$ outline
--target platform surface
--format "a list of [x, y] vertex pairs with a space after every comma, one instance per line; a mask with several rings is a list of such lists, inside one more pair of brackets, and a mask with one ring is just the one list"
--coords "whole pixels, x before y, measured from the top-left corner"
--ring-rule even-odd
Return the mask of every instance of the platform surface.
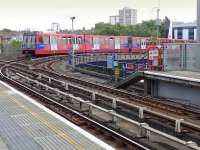
[[200, 72], [184, 71], [165, 71], [167, 72], [161, 71], [145, 71], [144, 74], [148, 75], [152, 75], [165, 77], [177, 79], [185, 80], [189, 81], [200, 82]]
[[85, 131], [53, 112], [36, 102], [32, 99], [10, 87], [4, 83], [0, 81], [0, 150], [95, 150], [114, 149]]

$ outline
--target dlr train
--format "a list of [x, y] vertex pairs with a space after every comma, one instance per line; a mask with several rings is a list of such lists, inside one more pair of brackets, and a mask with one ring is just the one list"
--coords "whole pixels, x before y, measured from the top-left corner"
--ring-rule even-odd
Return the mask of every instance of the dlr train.
[[[77, 53], [111, 53], [130, 52], [141, 53], [146, 51], [150, 47], [154, 44], [149, 37], [142, 37], [120, 36], [98, 35], [83, 35], [71, 34], [57, 33], [31, 32], [27, 32], [29, 33], [24, 33], [23, 38], [22, 50], [24, 54], [29, 54], [37, 56], [44, 55], [59, 55], [68, 54], [72, 52]], [[164, 43], [181, 43], [190, 42], [192, 41], [186, 40], [180, 40], [163, 38], [159, 38], [156, 43], [160, 45]]]

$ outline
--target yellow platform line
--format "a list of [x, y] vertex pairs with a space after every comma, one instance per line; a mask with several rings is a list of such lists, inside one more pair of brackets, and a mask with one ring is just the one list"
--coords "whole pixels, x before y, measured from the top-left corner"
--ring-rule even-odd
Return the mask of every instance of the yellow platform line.
[[47, 118], [46, 120], [46, 118], [39, 115], [38, 113], [34, 112], [29, 108], [21, 103], [15, 98], [11, 96], [7, 96], [12, 100], [16, 103], [16, 104], [24, 109], [30, 113], [37, 119], [40, 121], [54, 132], [60, 137], [65, 140], [72, 145], [78, 150], [84, 150], [85, 148], [81, 145], [75, 141], [69, 136], [68, 136], [66, 132], [65, 133], [60, 129], [58, 128], [54, 125], [49, 122]]

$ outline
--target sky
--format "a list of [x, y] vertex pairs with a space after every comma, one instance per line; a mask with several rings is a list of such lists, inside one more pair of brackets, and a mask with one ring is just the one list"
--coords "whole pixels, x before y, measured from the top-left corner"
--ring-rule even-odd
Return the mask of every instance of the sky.
[[62, 29], [71, 29], [71, 22], [70, 17], [75, 15], [75, 29], [79, 29], [85, 27], [88, 29], [94, 26], [95, 23], [100, 22], [109, 22], [109, 16], [116, 15], [118, 14], [118, 10], [126, 6], [129, 7], [134, 8], [138, 10], [138, 22], [141, 22], [143, 20], [156, 19], [156, 12], [151, 9], [155, 7], [160, 6], [160, 17], [163, 18], [166, 16], [173, 20], [185, 22], [193, 22], [196, 18], [196, 0], [160, 0], [160, 5], [158, 0], [0, 0], [0, 29], [7, 28], [15, 30], [23, 30], [29, 28], [32, 30], [38, 30], [43, 31], [51, 27], [51, 22], [56, 22], [60, 24]]

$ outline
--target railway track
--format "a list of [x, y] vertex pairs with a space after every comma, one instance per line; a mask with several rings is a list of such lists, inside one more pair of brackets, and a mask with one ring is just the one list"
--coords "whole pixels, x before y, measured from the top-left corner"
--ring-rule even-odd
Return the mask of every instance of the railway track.
[[[108, 101], [108, 106], [113, 104], [113, 97], [117, 97], [121, 99], [116, 101], [118, 106], [116, 107], [120, 107], [125, 106], [125, 108], [132, 109], [139, 109], [144, 105], [140, 105], [140, 107], [131, 104], [135, 104], [136, 103], [132, 103], [133, 95], [124, 91], [116, 90], [110, 87], [106, 87], [101, 85], [96, 84], [82, 81], [78, 79], [70, 77], [53, 72], [51, 68], [51, 64], [53, 64], [55, 60], [53, 62], [52, 60], [46, 61], [41, 60], [41, 63], [37, 62], [36, 64], [35, 62], [34, 68], [33, 68], [27, 65], [17, 63], [13, 63], [12, 69], [17, 69], [19, 72], [19, 70], [27, 75], [28, 75], [32, 76], [36, 78], [41, 74], [42, 74], [42, 78], [48, 81], [44, 83], [48, 83], [50, 78], [51, 78], [53, 83], [52, 85], [58, 89], [60, 85], [62, 90], [63, 86], [62, 84], [64, 81], [69, 82], [68, 87], [71, 91], [74, 91], [73, 94], [83, 98], [87, 99], [91, 98], [93, 93], [91, 89], [95, 89], [96, 97], [96, 102], [102, 101], [104, 98], [104, 102]], [[173, 110], [172, 107], [169, 112], [171, 113], [169, 114], [182, 115], [193, 115], [198, 116], [199, 112], [191, 110], [187, 110], [189, 109], [183, 107], [184, 110], [179, 111], [175, 111], [173, 106]], [[147, 110], [144, 109], [144, 115], [149, 116], [149, 112], [152, 116], [152, 113], [156, 113], [148, 110]], [[149, 99], [149, 97], [142, 97], [143, 99], [141, 100]], [[48, 67], [43, 67], [46, 65], [42, 65], [46, 62]], [[198, 125], [197, 128], [192, 129], [195, 130], [193, 131], [199, 130]], [[191, 124], [188, 124], [188, 126], [191, 130]], [[175, 109], [179, 109], [180, 106], [174, 106], [178, 108]], [[137, 99], [142, 98], [137, 96], [136, 96]], [[99, 91], [102, 94], [98, 95], [98, 93]], [[127, 101], [128, 98], [131, 101]], [[184, 121], [180, 123], [184, 124]], [[73, 84], [77, 85], [79, 86], [73, 86], [75, 85]], [[166, 118], [164, 119], [170, 119], [168, 118], [170, 117]], [[39, 68], [42, 66], [42, 69]], [[101, 97], [102, 95], [103, 93], [103, 97]], [[161, 107], [159, 108], [163, 108], [165, 107]], [[153, 115], [157, 115], [159, 114], [155, 114]], [[158, 117], [162, 117], [164, 116], [160, 116]], [[143, 104], [146, 105], [146, 103]], [[108, 95], [110, 96], [105, 96]], [[182, 112], [185, 111], [184, 113]], [[162, 119], [164, 118], [159, 118]]]
[[[60, 74], [53, 69], [55, 68], [52, 68], [52, 64], [58, 61], [54, 60], [55, 61], [52, 61], [46, 65], [42, 66], [42, 69], [38, 68], [33, 70], [38, 72], [43, 73], [50, 76], [58, 78], [62, 80], [66, 80], [86, 87], [91, 87], [91, 89], [96, 89], [107, 93], [116, 96], [124, 98], [125, 101], [129, 101], [128, 100], [137, 102], [143, 105], [149, 106], [150, 107], [155, 108], [169, 112], [179, 115], [196, 114], [200, 117], [200, 111], [196, 110], [192, 110], [186, 107], [188, 106], [184, 105], [181, 105], [177, 103], [169, 103], [165, 101], [162, 102], [161, 99], [145, 96], [141, 96], [129, 93], [129, 92], [121, 90], [118, 90], [112, 87], [106, 86], [104, 86], [100, 84], [96, 84], [81, 80], [77, 78], [68, 76], [66, 75]], [[41, 70], [44, 69], [46, 70]]]
[[[148, 107], [148, 109], [153, 110], [159, 111], [162, 113], [167, 113], [168, 115], [179, 116], [178, 118], [182, 119], [184, 119], [188, 117], [194, 119], [198, 120], [200, 116], [200, 112], [197, 110], [192, 110], [179, 105], [169, 104], [166, 102], [161, 102], [160, 100], [149, 97], [144, 97], [136, 95], [134, 95], [125, 91], [117, 90], [111, 87], [104, 86], [97, 84], [92, 83], [77, 79], [77, 78], [67, 76], [43, 69], [34, 69], [31, 71], [43, 74], [48, 76], [51, 78], [56, 78], [56, 79], [61, 81], [65, 81], [81, 86], [86, 89], [93, 91], [95, 89], [97, 93], [99, 92], [114, 98], [116, 97], [122, 100], [127, 103], [137, 105], [141, 107]], [[28, 69], [27, 66], [23, 65], [22, 65], [19, 67], [24, 67]], [[37, 76], [37, 74], [34, 75]]]
[[137, 150], [150, 150], [149, 148], [140, 144], [132, 139], [121, 134], [116, 131], [105, 126], [96, 121], [96, 120], [89, 117], [83, 113], [61, 103], [57, 101], [55, 97], [54, 96], [50, 96], [47, 94], [48, 96], [44, 95], [43, 93], [36, 90], [30, 85], [19, 83], [21, 82], [15, 80], [8, 77], [7, 78], [8, 73], [5, 73], [6, 69], [2, 66], [1, 72], [0, 76], [2, 77], [0, 78], [13, 86], [18, 89], [35, 98], [41, 103], [55, 112], [59, 114], [72, 122], [94, 134], [109, 143], [113, 145], [118, 149]]
[[[13, 70], [14, 68], [16, 69], [15, 67], [17, 66], [18, 72], [21, 69], [22, 72], [26, 73], [26, 74], [29, 74], [30, 76], [38, 77], [38, 74], [37, 74], [39, 72], [39, 74], [47, 74], [47, 75], [45, 75], [43, 77], [45, 77], [46, 76], [48, 80], [49, 79], [52, 78], [52, 82], [53, 82], [53, 79], [55, 82], [60, 82], [61, 84], [62, 82], [60, 82], [60, 81], [63, 81], [63, 78], [61, 79], [61, 77], [63, 77], [63, 75], [60, 75], [52, 72], [46, 71], [45, 70], [41, 70], [41, 69], [34, 69], [32, 68], [32, 71], [27, 69], [31, 69], [28, 66], [21, 64], [20, 65], [19, 64], [14, 64], [15, 67], [12, 67]], [[78, 96], [80, 96], [81, 97], [82, 95], [87, 95], [86, 93], [88, 93], [89, 91], [85, 89], [85, 92], [83, 92], [84, 91], [84, 89], [82, 89], [76, 86], [73, 86], [73, 85], [69, 85], [68, 89], [70, 87], [72, 91], [77, 91], [72, 94], [75, 94], [75, 95], [78, 93], [80, 94]], [[130, 103], [127, 102], [125, 103], [122, 102], [123, 105], [126, 105], [126, 108], [128, 106], [130, 107], [133, 108], [133, 105], [130, 105]], [[100, 96], [98, 97], [98, 95], [95, 96], [97, 97], [97, 102], [99, 100], [101, 101], [102, 100], [102, 97]], [[110, 101], [112, 103], [112, 98], [110, 99], [110, 97], [109, 96], [107, 96], [107, 101]], [[73, 78], [67, 77], [67, 81], [69, 81], [70, 78], [70, 83], [72, 78], [73, 79]], [[73, 82], [75, 82], [77, 84], [77, 81], [78, 79], [75, 79], [75, 81], [73, 80]], [[121, 107], [121, 101], [117, 101], [117, 103], [120, 103], [120, 107]], [[104, 94], [103, 99], [106, 99], [106, 96]], [[85, 86], [86, 87], [86, 85], [85, 84], [81, 84], [83, 87]], [[55, 77], [56, 79], [54, 79], [52, 78], [52, 76]], [[89, 83], [90, 86], [92, 83]], [[60, 81], [56, 81], [60, 79]], [[24, 68], [26, 68], [25, 71]], [[50, 75], [51, 77], [48, 77]], [[93, 89], [94, 87], [92, 86]], [[98, 88], [99, 91], [100, 89]], [[81, 89], [82, 91], [79, 90]], [[83, 83], [83, 81], [81, 83]], [[104, 89], [103, 91], [105, 91]], [[117, 90], [118, 92], [119, 90]], [[82, 95], [80, 93], [82, 93]], [[91, 95], [89, 97], [91, 97]], [[102, 86], [101, 87], [102, 88]], [[173, 111], [173, 112], [175, 112]], [[20, 67], [19, 66], [20, 66]], [[22, 68], [23, 68], [23, 69]], [[15, 71], [16, 71], [16, 70]], [[34, 72], [35, 72], [35, 73]], [[36, 72], [37, 72], [37, 73]], [[47, 75], [48, 75], [48, 76]], [[66, 80], [66, 79], [65, 79]], [[55, 85], [54, 85], [55, 86]], [[84, 85], [84, 86], [83, 86]], [[97, 86], [97, 85], [96, 85]], [[71, 86], [71, 87], [70, 86]], [[91, 94], [91, 93], [90, 93]], [[87, 97], [88, 98], [88, 97]], [[100, 98], [101, 97], [101, 98]], [[177, 113], [177, 112], [176, 113]]]
[[127, 91], [119, 90], [116, 89], [111, 87], [105, 86], [99, 84], [95, 84], [90, 82], [83, 81], [73, 77], [68, 76], [54, 72], [40, 69], [33, 69], [33, 71], [44, 74], [57, 79], [69, 81], [73, 83], [77, 84], [84, 87], [90, 87], [91, 89], [95, 89], [106, 93], [109, 95], [111, 95], [116, 96], [121, 98], [125, 101], [130, 103], [135, 102], [136, 102], [145, 106], [148, 106], [152, 108], [156, 108], [163, 111], [179, 115], [184, 115], [184, 116], [188, 115], [192, 115], [197, 114], [195, 115], [200, 116], [200, 111], [194, 110], [187, 108], [186, 109], [184, 105], [178, 105], [170, 104], [166, 102], [163, 102], [159, 99], [154, 98], [150, 97], [140, 96], [129, 93]]

